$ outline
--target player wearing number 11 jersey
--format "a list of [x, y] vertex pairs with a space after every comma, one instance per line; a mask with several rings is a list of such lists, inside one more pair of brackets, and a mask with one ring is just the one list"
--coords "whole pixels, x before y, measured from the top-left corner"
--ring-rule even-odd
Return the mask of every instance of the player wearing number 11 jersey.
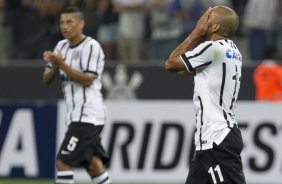
[[196, 151], [195, 156], [191, 163], [187, 179], [186, 184], [245, 184], [245, 179], [240, 154], [243, 147], [242, 137], [235, 118], [234, 110], [240, 87], [242, 60], [241, 54], [237, 47], [230, 38], [230, 37], [237, 29], [239, 23], [238, 16], [232, 9], [222, 6], [213, 7], [208, 9], [198, 22], [195, 28], [188, 38], [179, 45], [171, 54], [166, 63], [166, 69], [171, 72], [176, 72], [181, 75], [194, 75], [194, 95], [193, 100], [196, 113], [196, 132], [194, 137], [195, 141]]

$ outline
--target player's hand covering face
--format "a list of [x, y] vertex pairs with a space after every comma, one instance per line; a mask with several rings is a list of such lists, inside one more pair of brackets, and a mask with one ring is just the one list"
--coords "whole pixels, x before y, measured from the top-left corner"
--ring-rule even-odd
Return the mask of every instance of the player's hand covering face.
[[197, 24], [194, 30], [195, 34], [198, 34], [196, 35], [201, 36], [205, 37], [207, 35], [210, 24], [211, 26], [210, 16], [212, 9], [210, 6], [208, 9], [202, 16], [197, 23]]

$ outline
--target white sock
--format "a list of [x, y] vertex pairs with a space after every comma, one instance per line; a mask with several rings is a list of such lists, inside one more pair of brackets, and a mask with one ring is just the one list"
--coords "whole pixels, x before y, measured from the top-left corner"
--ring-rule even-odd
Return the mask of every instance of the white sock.
[[111, 180], [107, 171], [106, 171], [100, 175], [93, 178], [92, 180], [93, 184], [111, 184]]
[[74, 173], [71, 169], [70, 171], [57, 171], [56, 182], [56, 184], [74, 184], [74, 178], [73, 180]]

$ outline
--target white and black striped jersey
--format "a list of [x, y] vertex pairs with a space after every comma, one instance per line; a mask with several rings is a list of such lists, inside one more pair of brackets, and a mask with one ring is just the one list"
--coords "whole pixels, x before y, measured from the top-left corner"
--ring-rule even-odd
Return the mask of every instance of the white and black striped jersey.
[[[65, 63], [75, 70], [80, 72], [84, 72], [94, 76], [95, 78], [94, 82], [88, 87], [84, 87], [84, 86], [76, 82], [72, 81], [64, 71], [60, 69], [60, 76], [62, 83], [62, 87], [67, 109], [67, 124], [70, 124], [70, 122], [80, 122], [91, 123], [95, 125], [103, 125], [105, 118], [105, 108], [103, 102], [103, 98], [101, 92], [102, 85], [101, 82], [101, 77], [104, 67], [104, 54], [102, 49], [100, 45], [97, 41], [90, 37], [85, 37], [82, 42], [75, 46], [70, 46], [70, 45], [67, 39], [60, 41], [56, 46], [54, 52], [56, 53], [60, 52], [65, 59]], [[48, 64], [47, 67], [51, 67], [51, 64]]]
[[242, 59], [241, 54], [236, 45], [231, 40], [223, 39], [224, 40], [212, 41], [207, 41], [201, 44], [191, 51], [185, 53], [180, 56], [188, 71], [195, 73], [194, 80], [194, 94], [193, 99], [196, 112], [196, 126], [197, 130], [195, 134], [195, 140], [196, 150], [204, 150], [213, 148], [213, 143], [220, 144], [227, 135], [232, 127], [237, 125], [235, 117], [234, 110], [240, 86]]

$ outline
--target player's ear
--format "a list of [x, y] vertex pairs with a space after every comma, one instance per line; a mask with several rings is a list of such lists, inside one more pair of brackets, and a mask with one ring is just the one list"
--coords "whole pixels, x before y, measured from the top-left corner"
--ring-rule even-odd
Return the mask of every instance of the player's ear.
[[85, 21], [84, 20], [80, 20], [80, 21], [79, 25], [81, 29], [83, 29], [85, 25]]
[[212, 24], [211, 29], [212, 32], [218, 32], [220, 29], [221, 25], [219, 24]]

